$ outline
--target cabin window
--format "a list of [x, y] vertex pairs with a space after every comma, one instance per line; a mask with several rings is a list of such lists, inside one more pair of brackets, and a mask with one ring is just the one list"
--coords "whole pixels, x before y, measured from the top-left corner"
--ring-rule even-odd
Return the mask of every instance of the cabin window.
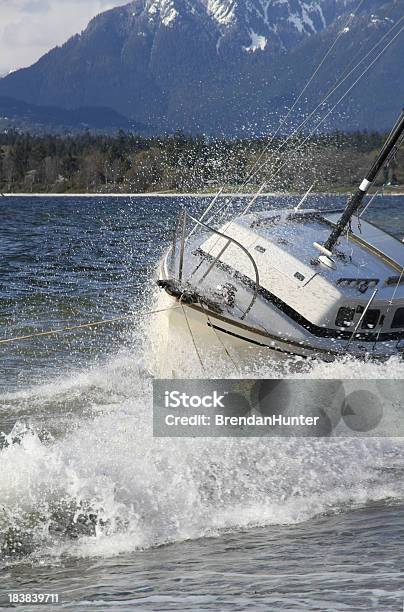
[[362, 329], [373, 329], [376, 327], [380, 317], [380, 310], [373, 309], [369, 309], [366, 313], [361, 325]]
[[355, 309], [347, 307], [341, 307], [338, 312], [335, 324], [338, 327], [351, 327], [355, 314]]
[[404, 326], [404, 308], [400, 308], [396, 310], [391, 326], [393, 328], [403, 328]]

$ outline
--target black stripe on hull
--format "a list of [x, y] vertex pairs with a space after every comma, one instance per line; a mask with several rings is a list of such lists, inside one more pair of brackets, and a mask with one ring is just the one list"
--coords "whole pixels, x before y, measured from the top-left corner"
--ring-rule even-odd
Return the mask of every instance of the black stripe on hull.
[[291, 356], [306, 359], [310, 357], [294, 353], [256, 341], [245, 337], [210, 323], [208, 323], [208, 326], [218, 331], [241, 340], [253, 345], [265, 348]]
[[[404, 339], [404, 332], [376, 333], [357, 333], [353, 336], [352, 332], [350, 332], [321, 327], [309, 321], [298, 312], [279, 298], [263, 287], [259, 285], [258, 290], [258, 294], [299, 325], [315, 337], [328, 338], [343, 340], [349, 340], [374, 343], [398, 340]], [[217, 261], [216, 265], [221, 268], [230, 273], [241, 282], [251, 288], [256, 284], [248, 277], [240, 273], [227, 264]], [[198, 254], [209, 261], [213, 261], [214, 257], [198, 248]]]

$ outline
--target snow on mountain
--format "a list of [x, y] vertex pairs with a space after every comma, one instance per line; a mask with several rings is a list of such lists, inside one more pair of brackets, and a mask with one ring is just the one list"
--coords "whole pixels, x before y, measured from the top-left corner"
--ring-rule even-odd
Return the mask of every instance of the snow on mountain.
[[136, 0], [132, 3], [138, 8], [142, 7], [154, 22], [158, 17], [162, 26], [169, 27], [177, 19], [196, 12], [201, 16], [204, 10], [206, 15], [217, 29], [218, 40], [227, 35], [229, 30], [236, 31], [246, 40], [239, 46], [246, 52], [264, 51], [267, 47], [269, 41], [273, 42], [271, 49], [275, 46], [284, 50], [288, 48], [305, 37], [315, 34], [323, 30], [340, 14], [345, 12], [349, 6], [354, 5], [355, 0], [195, 0], [191, 2], [184, 0]]
[[[133, 0], [129, 4], [104, 12], [93, 19], [84, 31], [45, 55], [32, 67], [17, 71], [0, 79], [0, 94], [33, 105], [58, 107], [68, 109], [99, 106], [108, 107], [136, 122], [152, 126], [157, 130], [205, 131], [211, 133], [263, 133], [284, 114], [333, 44], [339, 31], [346, 33], [336, 46], [304, 102], [308, 106], [329, 89], [346, 67], [352, 65], [352, 58], [361, 57], [404, 15], [404, 0], [363, 0], [358, 11], [359, 0]], [[404, 43], [401, 38], [374, 68], [352, 98], [356, 114], [352, 126], [357, 127], [380, 127], [391, 123], [404, 96], [402, 69]], [[344, 117], [339, 124], [344, 128], [347, 124]]]
[[236, 21], [236, 11], [237, 5], [234, 0], [206, 0], [204, 3], [207, 9], [208, 14], [221, 26], [228, 26]]
[[146, 8], [147, 12], [152, 18], [155, 16], [159, 16], [163, 25], [169, 27], [178, 16], [178, 14], [174, 0], [150, 0]]
[[325, 29], [339, 16], [357, 4], [357, 0], [195, 0], [205, 6], [208, 14], [217, 24], [222, 34], [229, 28], [236, 29], [251, 36], [251, 43], [242, 47], [246, 52], [264, 50], [270, 40], [278, 42], [280, 47], [285, 50], [303, 38], [320, 32]]

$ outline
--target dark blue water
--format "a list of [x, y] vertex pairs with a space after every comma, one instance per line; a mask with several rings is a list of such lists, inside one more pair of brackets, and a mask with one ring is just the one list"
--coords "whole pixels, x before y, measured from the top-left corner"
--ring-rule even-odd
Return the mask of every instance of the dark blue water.
[[[153, 308], [155, 288], [153, 277], [159, 257], [171, 239], [173, 220], [184, 203], [196, 216], [206, 207], [206, 199], [4, 199], [0, 199], [0, 336], [6, 338], [79, 323], [134, 314], [133, 319], [95, 330], [0, 345], [0, 605], [6, 607], [8, 592], [58, 592], [66, 610], [128, 610], [136, 607], [147, 610], [401, 610], [403, 606], [403, 560], [404, 476], [401, 440], [192, 440], [158, 440], [151, 437], [151, 372], [146, 357], [151, 347], [139, 312]], [[368, 216], [401, 238], [404, 234], [404, 198], [378, 198]], [[328, 364], [328, 375], [345, 377], [356, 366], [358, 375], [402, 377], [402, 364], [392, 361], [380, 372], [375, 365]], [[344, 198], [313, 198], [308, 205], [342, 206]], [[294, 199], [260, 201], [261, 207], [296, 203]], [[323, 375], [323, 365], [314, 366], [312, 376]], [[257, 375], [271, 375], [270, 365]]]

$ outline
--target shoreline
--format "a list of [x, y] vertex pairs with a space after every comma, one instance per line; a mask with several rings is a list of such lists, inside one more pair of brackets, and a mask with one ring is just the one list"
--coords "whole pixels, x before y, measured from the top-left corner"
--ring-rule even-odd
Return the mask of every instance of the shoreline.
[[[175, 198], [184, 197], [188, 198], [211, 197], [215, 196], [217, 192], [198, 192], [180, 193], [182, 192], [172, 193], [157, 192], [149, 193], [62, 193], [44, 193], [39, 192], [35, 193], [1, 193], [0, 198], [17, 198], [108, 198], [121, 198], [125, 199], [132, 198]], [[298, 197], [303, 195], [302, 193], [292, 192], [288, 193], [284, 192], [269, 192], [260, 194], [260, 197], [288, 197], [286, 196]], [[348, 196], [351, 192], [312, 192], [309, 197], [328, 196]], [[222, 193], [220, 197], [235, 197], [246, 198], [255, 196], [256, 192], [243, 193], [233, 192]], [[404, 192], [396, 192], [379, 194], [378, 197], [404, 197]]]
[[[172, 198], [185, 197], [189, 198], [204, 197], [214, 197], [217, 192], [201, 193], [195, 192], [183, 193], [179, 192], [175, 193], [155, 192], [151, 193], [67, 193], [62, 194], [56, 193], [9, 193], [1, 194], [1, 196], [7, 198], [29, 197], [38, 198], [46, 197], [47, 198], [134, 198]], [[222, 193], [220, 197], [252, 197], [256, 193], [230, 193]], [[291, 194], [271, 192], [272, 193], [261, 193], [262, 197], [270, 197], [292, 195], [298, 196], [300, 194]]]

